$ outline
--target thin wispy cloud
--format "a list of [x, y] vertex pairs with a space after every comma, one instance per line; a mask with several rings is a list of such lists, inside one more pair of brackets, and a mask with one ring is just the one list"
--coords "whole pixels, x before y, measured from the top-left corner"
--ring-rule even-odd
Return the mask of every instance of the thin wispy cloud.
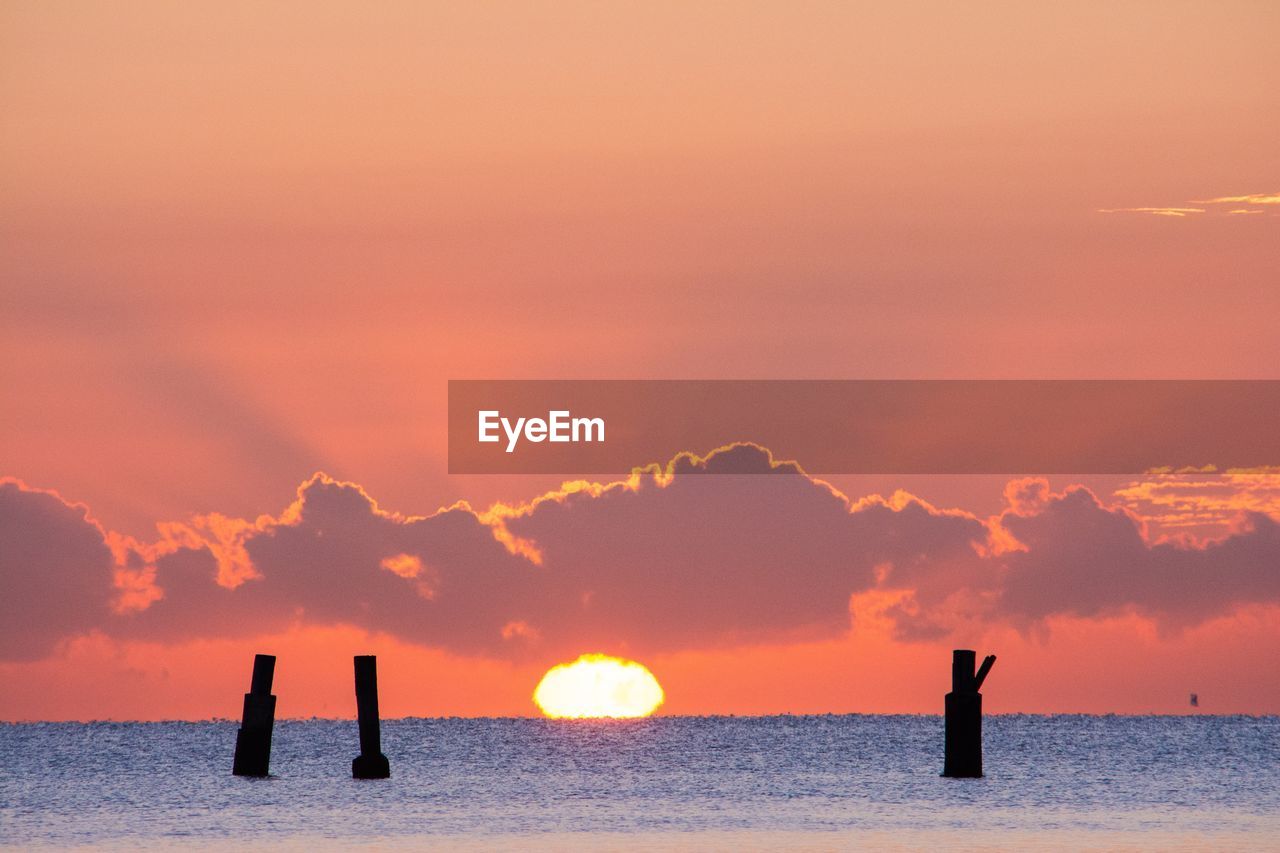
[[1280, 192], [1273, 193], [1262, 193], [1233, 196], [1225, 196], [1201, 200], [1195, 200], [1191, 203], [1200, 204], [1237, 204], [1260, 205], [1280, 205]]
[[[1187, 204], [1212, 206], [1207, 207], [1151, 206], [1097, 209], [1097, 212], [1109, 214], [1122, 213], [1142, 214], [1176, 218], [1185, 218], [1202, 214], [1213, 216], [1225, 215], [1234, 216], [1266, 214], [1265, 206], [1280, 205], [1280, 192], [1274, 193], [1258, 193], [1189, 200]], [[1220, 206], [1235, 205], [1230, 210], [1223, 210]]]
[[1171, 217], [1185, 217], [1189, 215], [1206, 213], [1205, 209], [1199, 208], [1159, 207], [1133, 207], [1126, 208], [1098, 209], [1099, 213], [1135, 213]]

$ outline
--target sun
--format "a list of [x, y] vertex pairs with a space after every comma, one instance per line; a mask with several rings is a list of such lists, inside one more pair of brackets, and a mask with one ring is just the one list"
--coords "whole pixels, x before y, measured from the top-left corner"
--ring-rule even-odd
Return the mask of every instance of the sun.
[[657, 680], [645, 666], [637, 662], [600, 654], [584, 654], [575, 661], [554, 666], [543, 677], [534, 691], [533, 700], [546, 716], [553, 718], [636, 718], [649, 716], [664, 702], [665, 694]]

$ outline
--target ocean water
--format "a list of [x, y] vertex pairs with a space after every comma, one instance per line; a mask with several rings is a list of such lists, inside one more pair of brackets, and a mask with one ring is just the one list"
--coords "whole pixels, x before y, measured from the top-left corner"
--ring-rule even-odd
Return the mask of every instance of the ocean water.
[[237, 849], [415, 848], [595, 850], [788, 849], [1280, 849], [1280, 717], [989, 716], [984, 722], [986, 779], [941, 779], [942, 720], [936, 716], [658, 717], [635, 721], [555, 721], [535, 719], [412, 719], [383, 721], [383, 744], [394, 774], [390, 780], [354, 781], [349, 764], [358, 747], [354, 721], [278, 721], [269, 779], [241, 779], [230, 776], [236, 722], [0, 724], [0, 845], [22, 848], [65, 847]]

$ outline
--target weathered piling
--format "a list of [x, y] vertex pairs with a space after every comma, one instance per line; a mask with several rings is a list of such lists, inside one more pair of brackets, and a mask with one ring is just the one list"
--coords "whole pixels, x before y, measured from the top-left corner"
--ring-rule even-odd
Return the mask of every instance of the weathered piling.
[[981, 724], [982, 720], [982, 698], [979, 691], [996, 659], [994, 655], [987, 656], [975, 674], [976, 653], [972, 650], [953, 650], [952, 691], [945, 696], [945, 748], [943, 777], [976, 778], [983, 776]]
[[376, 656], [368, 655], [354, 657], [355, 680], [360, 746], [361, 753], [352, 761], [352, 774], [355, 779], [381, 779], [390, 777], [389, 761], [380, 749], [380, 722], [378, 704]]
[[272, 655], [259, 654], [255, 656], [250, 692], [245, 694], [241, 726], [238, 731], [233, 766], [233, 774], [238, 776], [265, 777], [269, 775], [269, 764], [276, 698], [271, 692], [276, 657]]

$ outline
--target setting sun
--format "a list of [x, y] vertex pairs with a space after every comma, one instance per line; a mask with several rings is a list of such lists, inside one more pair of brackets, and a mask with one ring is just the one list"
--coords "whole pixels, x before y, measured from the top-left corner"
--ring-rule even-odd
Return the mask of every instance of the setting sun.
[[533, 694], [534, 701], [546, 716], [554, 718], [634, 718], [648, 716], [665, 700], [664, 692], [653, 674], [638, 662], [598, 654], [586, 654], [571, 663], [556, 665], [544, 675]]

